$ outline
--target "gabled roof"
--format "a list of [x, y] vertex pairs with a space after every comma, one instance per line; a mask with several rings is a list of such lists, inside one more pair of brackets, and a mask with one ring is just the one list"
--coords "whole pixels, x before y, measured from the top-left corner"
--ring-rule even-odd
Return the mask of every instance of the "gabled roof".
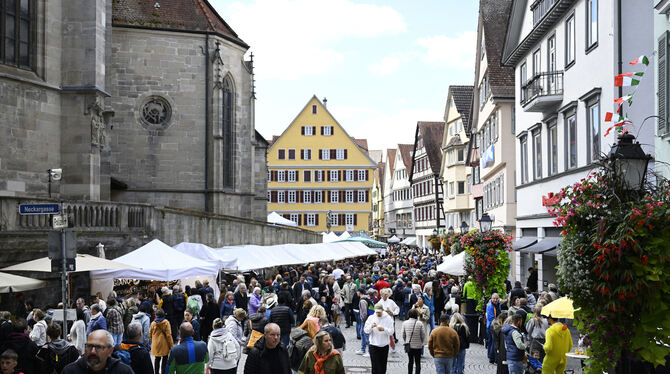
[[383, 161], [383, 151], [381, 150], [369, 150], [368, 153], [369, 157], [374, 161], [378, 163]]
[[385, 171], [386, 163], [382, 162], [378, 162], [377, 165], [377, 169], [374, 170], [374, 174], [379, 183], [380, 188], [383, 192], [384, 187], [384, 183], [385, 179], [384, 174], [385, 176]]
[[387, 149], [387, 162], [391, 176], [392, 176], [395, 171], [395, 167], [396, 149]]
[[367, 139], [362, 139], [352, 138], [352, 139], [359, 147], [360, 148], [367, 153], [368, 151], [368, 144]]
[[464, 126], [465, 127], [469, 126], [470, 115], [472, 103], [473, 96], [473, 92], [474, 86], [453, 85], [449, 87], [449, 93], [456, 107], [458, 113], [461, 115]]
[[254, 130], [255, 134], [255, 138], [257, 142], [261, 143], [267, 147], [269, 146], [269, 144], [267, 140], [256, 130]]
[[483, 35], [488, 68], [489, 85], [491, 89], [492, 97], [510, 98], [514, 98], [514, 69], [511, 67], [502, 67], [502, 56], [507, 28], [508, 23], [510, 16], [513, 0], [480, 0], [480, 21], [483, 28]]
[[112, 24], [118, 26], [127, 26], [174, 31], [209, 32], [216, 34], [246, 49], [250, 47], [243, 41], [238, 36], [216, 11], [207, 0], [113, 0], [112, 5]]
[[412, 153], [414, 149], [414, 145], [412, 144], [398, 144], [398, 151], [399, 151], [405, 167], [407, 171], [409, 171], [411, 167], [412, 161]]
[[[417, 149], [417, 142], [419, 138], [423, 138], [423, 143], [429, 163], [433, 175], [439, 175], [442, 161], [441, 142], [442, 141], [445, 124], [444, 122], [434, 122], [418, 121], [416, 129], [412, 160], [415, 160]], [[416, 163], [412, 162], [409, 174], [410, 183], [413, 178], [413, 166]]]

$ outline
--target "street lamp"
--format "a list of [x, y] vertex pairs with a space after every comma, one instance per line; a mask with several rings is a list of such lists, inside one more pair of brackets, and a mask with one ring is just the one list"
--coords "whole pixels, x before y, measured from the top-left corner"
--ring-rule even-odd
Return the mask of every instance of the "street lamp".
[[612, 164], [616, 174], [622, 178], [625, 186], [629, 190], [642, 190], [644, 185], [648, 164], [652, 156], [645, 154], [639, 142], [634, 142], [635, 138], [632, 134], [626, 133], [619, 135], [617, 143], [613, 145], [608, 157]]
[[460, 226], [461, 234], [466, 234], [469, 230], [469, 225], [464, 221], [462, 221], [462, 224]]
[[453, 234], [454, 236], [454, 228], [455, 227], [451, 226], [448, 229], [448, 235], [452, 236]]
[[492, 224], [492, 220], [488, 214], [489, 213], [483, 213], [482, 216], [479, 221], [480, 225], [480, 229], [482, 233], [486, 233], [491, 230]]

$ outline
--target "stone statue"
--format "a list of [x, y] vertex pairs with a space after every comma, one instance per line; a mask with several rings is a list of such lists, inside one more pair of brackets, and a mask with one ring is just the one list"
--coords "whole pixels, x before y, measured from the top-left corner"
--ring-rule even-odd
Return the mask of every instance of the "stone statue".
[[102, 149], [106, 142], [106, 132], [104, 119], [103, 114], [103, 108], [100, 99], [96, 98], [95, 102], [90, 106], [89, 110], [91, 117], [91, 141], [92, 145], [96, 146]]

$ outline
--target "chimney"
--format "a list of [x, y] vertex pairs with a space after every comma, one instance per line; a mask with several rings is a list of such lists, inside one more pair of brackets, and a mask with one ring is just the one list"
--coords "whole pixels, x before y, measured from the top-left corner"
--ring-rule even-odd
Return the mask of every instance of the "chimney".
[[327, 107], [327, 99], [328, 98], [324, 97], [323, 102], [323, 106], [326, 107]]

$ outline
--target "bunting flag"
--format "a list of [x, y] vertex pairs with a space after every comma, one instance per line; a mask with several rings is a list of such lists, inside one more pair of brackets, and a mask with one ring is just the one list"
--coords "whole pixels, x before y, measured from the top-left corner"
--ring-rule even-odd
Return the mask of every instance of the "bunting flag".
[[613, 113], [611, 112], [606, 112], [605, 117], [605, 122], [610, 122], [612, 121]]
[[619, 98], [615, 98], [614, 101], [617, 105], [618, 104], [616, 111], [616, 112], [620, 112], [620, 109], [622, 105], [624, 102], [628, 102], [630, 106], [631, 103], [632, 105], [632, 99], [633, 95], [631, 94], [632, 95], [627, 95]]
[[646, 55], [642, 55], [637, 58], [629, 63], [631, 65], [635, 65], [639, 63], [641, 63], [645, 65], [647, 65], [649, 64], [649, 60]]
[[630, 73], [626, 73], [615, 76], [614, 81], [614, 87], [630, 86], [634, 86], [639, 85], [640, 81], [638, 77], [641, 77], [645, 74], [642, 72], [632, 72]]
[[622, 128], [624, 127], [622, 126], [631, 125], [632, 125], [632, 121], [620, 115], [617, 121], [613, 125], [606, 129], [606, 130], [603, 136], [605, 137], [608, 136], [612, 129], [615, 129], [620, 131], [627, 132], [627, 130]]

